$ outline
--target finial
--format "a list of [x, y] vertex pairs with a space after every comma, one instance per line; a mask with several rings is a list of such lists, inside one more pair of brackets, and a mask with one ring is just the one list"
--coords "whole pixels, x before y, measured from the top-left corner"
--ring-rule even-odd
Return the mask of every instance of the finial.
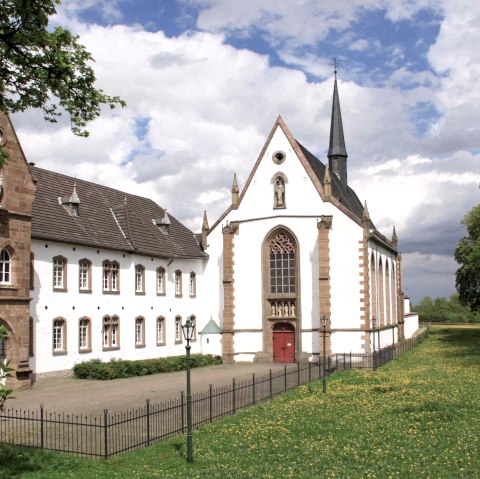
[[334, 72], [335, 78], [336, 80], [337, 72], [337, 67], [341, 64], [337, 61], [336, 57], [333, 57], [331, 61], [331, 65], [334, 66]]
[[238, 207], [239, 194], [239, 190], [236, 173], [234, 173], [232, 188], [231, 192], [232, 196], [231, 200], [233, 209]]
[[392, 239], [391, 240], [392, 244], [396, 247], [398, 243], [398, 237], [397, 237], [395, 225], [393, 227]]
[[365, 220], [369, 220], [370, 218], [369, 212], [368, 210], [367, 203], [365, 200], [363, 214], [363, 219]]

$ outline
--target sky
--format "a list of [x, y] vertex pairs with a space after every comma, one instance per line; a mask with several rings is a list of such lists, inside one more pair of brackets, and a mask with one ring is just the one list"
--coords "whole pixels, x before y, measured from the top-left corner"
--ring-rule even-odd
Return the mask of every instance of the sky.
[[90, 136], [86, 139], [73, 136], [67, 118], [54, 125], [45, 123], [39, 111], [29, 111], [12, 117], [27, 159], [41, 167], [151, 198], [194, 231], [199, 233], [204, 209], [211, 225], [229, 205], [234, 171], [242, 188], [278, 115], [282, 116], [294, 137], [325, 163], [327, 155], [333, 87], [332, 57], [338, 59], [338, 84], [348, 158], [348, 183], [366, 203], [375, 226], [389, 238], [395, 224], [403, 259], [403, 286], [415, 305], [426, 295], [449, 297], [455, 290], [454, 248], [465, 232], [460, 220], [480, 199], [480, 2], [467, 0], [63, 0], [50, 26], [61, 25], [75, 32], [95, 59], [96, 85], [110, 95], [119, 95], [128, 103], [128, 108], [103, 111], [102, 116], [89, 125]]

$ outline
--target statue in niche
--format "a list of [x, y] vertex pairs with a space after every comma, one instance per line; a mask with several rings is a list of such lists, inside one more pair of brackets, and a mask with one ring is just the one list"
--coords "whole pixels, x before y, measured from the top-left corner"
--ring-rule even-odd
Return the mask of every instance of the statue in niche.
[[283, 178], [279, 176], [275, 181], [275, 207], [277, 208], [286, 206], [285, 205], [285, 186]]
[[289, 312], [289, 303], [287, 302], [284, 303], [284, 308], [285, 316], [289, 316], [290, 315]]
[[276, 316], [275, 311], [275, 305], [276, 304], [272, 303], [271, 308], [271, 314], [272, 316]]
[[283, 314], [282, 304], [280, 303], [278, 303], [278, 316], [282, 316]]
[[295, 304], [296, 303], [292, 302], [290, 308], [290, 312], [291, 316], [295, 316]]

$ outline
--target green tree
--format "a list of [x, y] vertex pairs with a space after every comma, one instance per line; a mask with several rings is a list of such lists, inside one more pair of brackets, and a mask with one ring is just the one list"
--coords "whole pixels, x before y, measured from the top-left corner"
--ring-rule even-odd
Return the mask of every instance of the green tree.
[[[11, 375], [11, 368], [8, 367], [8, 361], [6, 360], [3, 362], [0, 361], [0, 412], [3, 412], [5, 403], [10, 396], [11, 398], [12, 390], [8, 389], [6, 385], [6, 381]], [[0, 340], [4, 340], [8, 338], [7, 330], [4, 325], [0, 325]]]
[[[24, 111], [29, 108], [42, 108], [46, 121], [55, 122], [64, 111], [69, 115], [73, 134], [81, 136], [88, 136], [87, 123], [99, 116], [103, 105], [113, 108], [119, 105], [124, 107], [126, 103], [117, 96], [111, 97], [93, 86], [96, 79], [91, 64], [93, 58], [83, 45], [78, 43], [78, 37], [62, 27], [49, 29], [49, 17], [55, 14], [60, 0], [1, 0], [0, 5], [0, 111], [6, 114]], [[4, 161], [7, 153], [0, 151], [0, 161]]]
[[456, 273], [456, 287], [459, 294], [460, 301], [464, 304], [469, 306], [472, 311], [480, 312], [480, 205], [477, 205], [465, 216], [462, 222], [466, 227], [467, 231], [467, 235], [459, 241], [455, 251], [455, 259], [460, 266]]
[[472, 312], [468, 307], [462, 304], [459, 299], [459, 295], [455, 292], [448, 300], [442, 297], [438, 297], [433, 300], [432, 298], [428, 296], [424, 297], [414, 309], [419, 315], [420, 321], [425, 323], [429, 322], [434, 323], [465, 323], [480, 322], [480, 314]]

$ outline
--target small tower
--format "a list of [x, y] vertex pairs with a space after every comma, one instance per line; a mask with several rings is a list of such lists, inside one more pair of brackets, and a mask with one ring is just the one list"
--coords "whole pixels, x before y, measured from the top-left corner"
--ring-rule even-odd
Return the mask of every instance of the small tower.
[[367, 203], [365, 200], [362, 218], [363, 227], [364, 233], [364, 237], [368, 237], [370, 233], [370, 217], [367, 205]]
[[396, 233], [396, 229], [394, 225], [393, 227], [393, 231], [391, 241], [392, 245], [396, 248], [398, 244], [398, 238]]
[[237, 181], [236, 173], [234, 173], [232, 188], [231, 192], [232, 196], [232, 207], [237, 209], [238, 205], [239, 193], [239, 189]]
[[334, 59], [333, 64], [335, 68], [334, 73], [335, 76], [332, 109], [331, 119], [330, 138], [328, 154], [329, 164], [329, 169], [339, 178], [342, 185], [347, 186], [347, 153], [345, 143], [340, 106], [337, 84], [337, 70], [338, 62]]
[[204, 251], [208, 247], [207, 238], [209, 228], [206, 210], [204, 210], [201, 235], [201, 246]]

